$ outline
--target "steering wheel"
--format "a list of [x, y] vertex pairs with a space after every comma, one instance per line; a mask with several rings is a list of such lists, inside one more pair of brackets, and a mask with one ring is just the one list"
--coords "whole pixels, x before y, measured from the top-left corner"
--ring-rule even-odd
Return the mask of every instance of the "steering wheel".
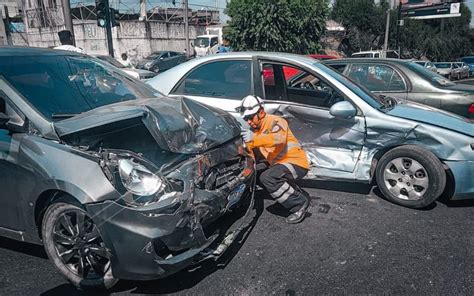
[[303, 87], [301, 88], [307, 89], [311, 89], [309, 90], [313, 89], [314, 90], [315, 88], [313, 84], [311, 82], [307, 81], [303, 83]]

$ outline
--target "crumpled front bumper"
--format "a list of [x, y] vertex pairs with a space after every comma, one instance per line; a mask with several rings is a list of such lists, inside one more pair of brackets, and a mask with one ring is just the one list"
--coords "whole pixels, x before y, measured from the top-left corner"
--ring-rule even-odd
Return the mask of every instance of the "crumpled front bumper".
[[[252, 220], [253, 205], [255, 182], [255, 172], [244, 177], [240, 176], [219, 189], [214, 191], [195, 188], [192, 192], [183, 193], [178, 203], [166, 208], [160, 208], [151, 206], [136, 208], [125, 207], [114, 201], [107, 201], [95, 204], [86, 204], [87, 210], [99, 228], [106, 247], [110, 249], [113, 255], [111, 262], [113, 275], [117, 278], [136, 280], [149, 280], [165, 277], [201, 260], [211, 258], [218, 258], [240, 233], [245, 230]], [[228, 199], [232, 192], [245, 183], [245, 190], [238, 201]]]

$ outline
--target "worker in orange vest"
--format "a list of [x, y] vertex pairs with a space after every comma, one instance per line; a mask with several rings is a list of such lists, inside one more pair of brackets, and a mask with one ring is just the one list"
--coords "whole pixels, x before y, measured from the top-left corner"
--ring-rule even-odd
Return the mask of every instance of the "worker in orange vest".
[[261, 186], [279, 203], [284, 207], [289, 210], [291, 214], [286, 218], [286, 222], [292, 224], [299, 223], [305, 218], [310, 202], [308, 194], [295, 185], [295, 181], [302, 178], [307, 174], [309, 166], [309, 162], [305, 153], [290, 129], [286, 120], [276, 115], [267, 114], [264, 109], [262, 100], [258, 96], [249, 95], [242, 99], [241, 106], [237, 108], [243, 118], [249, 125], [250, 129], [242, 132], [242, 136], [249, 151], [253, 151], [258, 163], [260, 157], [268, 162], [269, 167], [259, 174], [259, 181]]

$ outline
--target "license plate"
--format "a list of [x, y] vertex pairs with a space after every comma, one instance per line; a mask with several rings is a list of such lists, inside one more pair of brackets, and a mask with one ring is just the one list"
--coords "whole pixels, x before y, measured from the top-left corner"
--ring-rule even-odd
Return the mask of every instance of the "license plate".
[[238, 202], [245, 191], [246, 187], [246, 185], [245, 184], [241, 184], [231, 192], [227, 199], [228, 199], [227, 210]]

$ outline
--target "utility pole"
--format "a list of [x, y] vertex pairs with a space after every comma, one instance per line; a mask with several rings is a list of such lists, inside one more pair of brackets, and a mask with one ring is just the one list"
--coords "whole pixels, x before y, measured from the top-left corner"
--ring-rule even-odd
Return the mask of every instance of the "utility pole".
[[388, 44], [388, 39], [390, 23], [390, 4], [387, 10], [387, 18], [385, 34], [384, 47], [383, 52], [384, 58], [385, 58], [387, 54]]
[[71, 11], [70, 4], [69, 0], [62, 0], [63, 16], [64, 14], [64, 21], [66, 29], [70, 31], [72, 35], [73, 38], [72, 39], [74, 47], [76, 45], [72, 19], [71, 15]]
[[106, 15], [107, 18], [106, 23], [107, 23], [106, 27], [107, 43], [108, 51], [110, 56], [114, 57], [113, 45], [112, 34], [111, 27], [112, 29], [111, 23], [111, 19], [109, 1], [107, 0], [105, 1], [106, 5], [106, 10], [107, 14]]
[[190, 54], [189, 41], [189, 32], [188, 13], [188, 0], [184, 0], [183, 4], [184, 6], [184, 13], [185, 29], [186, 47], [186, 55], [189, 59]]
[[400, 42], [400, 28], [403, 24], [403, 20], [401, 18], [401, 11], [402, 5], [401, 0], [400, 0], [398, 4], [397, 24], [396, 35], [396, 48], [399, 52], [400, 57], [402, 56]]
[[10, 25], [10, 20], [9, 15], [8, 6], [5, 5], [4, 8], [5, 14], [5, 18], [4, 23], [6, 35], [7, 40], [7, 44], [9, 45], [13, 45], [11, 33], [10, 29], [11, 23]]

